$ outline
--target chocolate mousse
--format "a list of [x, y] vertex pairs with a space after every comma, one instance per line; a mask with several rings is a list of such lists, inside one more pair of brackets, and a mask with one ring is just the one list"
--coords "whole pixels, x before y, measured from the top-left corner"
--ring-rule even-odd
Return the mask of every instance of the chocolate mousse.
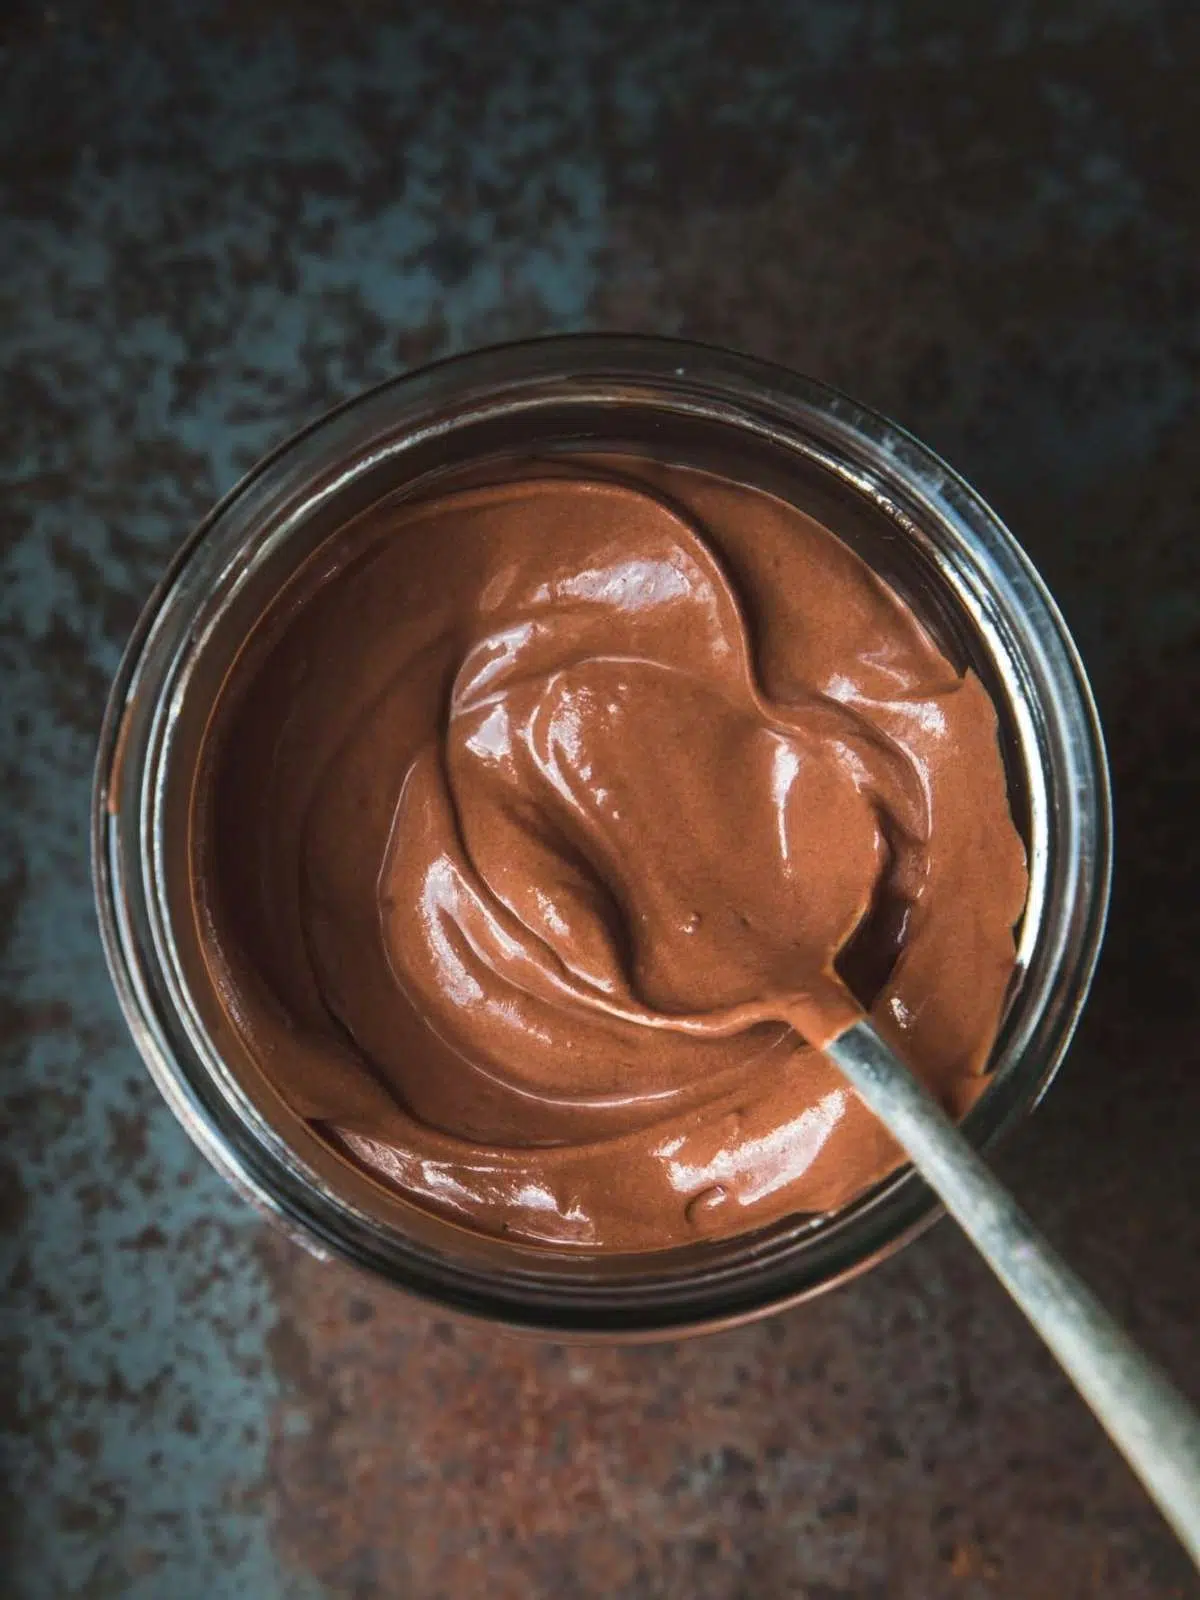
[[231, 1022], [281, 1096], [347, 1157], [416, 1203], [494, 1236], [611, 1252], [654, 1250], [842, 1207], [901, 1163], [900, 1152], [819, 1048], [865, 1012], [956, 1117], [980, 1094], [1014, 963], [1013, 931], [1026, 897], [1025, 854], [1010, 812], [994, 707], [978, 677], [955, 667], [899, 597], [829, 530], [780, 498], [707, 473], [633, 457], [579, 456], [511, 464], [488, 480], [385, 501], [342, 530], [305, 568], [248, 640], [217, 698], [193, 802], [191, 847], [197, 916], [210, 972]]

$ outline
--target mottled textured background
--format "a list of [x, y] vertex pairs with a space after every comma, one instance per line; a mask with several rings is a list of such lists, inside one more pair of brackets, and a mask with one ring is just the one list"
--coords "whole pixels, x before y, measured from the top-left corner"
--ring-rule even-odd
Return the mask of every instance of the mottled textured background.
[[871, 0], [441, 4], [295, 3], [7, 3], [0, 26], [0, 405], [3, 1169], [6, 1595], [32, 1597], [625, 1596], [1059, 1600], [1196, 1594], [1186, 1562], [1067, 1385], [949, 1224], [858, 1284], [767, 1324], [684, 1346], [568, 1351], [453, 1327], [273, 1238], [200, 1161], [155, 1095], [123, 1031], [93, 929], [86, 855], [89, 768], [107, 683], [142, 600], [187, 527], [266, 447], [343, 395], [432, 354], [531, 332], [605, 326], [688, 333], [791, 362], [889, 412], [948, 455], [1005, 513], [1055, 588], [1093, 671], [1111, 739], [1119, 817], [1119, 872], [1108, 948], [1086, 1022], [1050, 1101], [998, 1160], [1035, 1215], [1184, 1387], [1200, 1396], [1200, 1075], [1196, 826], [1200, 483], [1200, 23], [1195, 5], [1114, 0]]

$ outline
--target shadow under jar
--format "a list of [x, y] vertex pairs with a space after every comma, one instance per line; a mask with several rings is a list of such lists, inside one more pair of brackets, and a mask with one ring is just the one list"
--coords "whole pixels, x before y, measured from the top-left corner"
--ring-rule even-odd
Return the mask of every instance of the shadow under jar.
[[1016, 937], [1016, 966], [985, 1089], [962, 1126], [982, 1146], [1035, 1106], [1065, 1052], [1094, 969], [1107, 903], [1111, 850], [1107, 770], [1096, 714], [1082, 667], [1056, 608], [1021, 549], [981, 499], [932, 453], [892, 424], [811, 380], [734, 354], [664, 339], [579, 336], [494, 348], [445, 362], [369, 391], [285, 444], [232, 491], [184, 546], [141, 618], [115, 681], [100, 743], [93, 811], [94, 880], [105, 952], [134, 1039], [163, 1094], [196, 1143], [230, 1181], [311, 1251], [347, 1259], [438, 1305], [515, 1328], [565, 1335], [644, 1338], [725, 1326], [801, 1300], [866, 1269], [921, 1231], [939, 1214], [931, 1192], [905, 1167], [831, 1216], [792, 1216], [732, 1237], [628, 1255], [492, 1238], [418, 1205], [376, 1180], [286, 1104], [232, 1024], [205, 957], [195, 911], [190, 819], [204, 739], [217, 696], [247, 638], [303, 565], [354, 518], [388, 497], [440, 490], [499, 463], [562, 455], [642, 457], [701, 470], [772, 493], [829, 527], [907, 602], [954, 666], [974, 670], [994, 702], [1012, 813], [1028, 854], [1029, 890]]

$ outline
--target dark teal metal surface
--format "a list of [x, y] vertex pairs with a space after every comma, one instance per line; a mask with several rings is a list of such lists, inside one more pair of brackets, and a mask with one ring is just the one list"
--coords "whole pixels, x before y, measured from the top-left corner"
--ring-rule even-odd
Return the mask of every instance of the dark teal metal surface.
[[395, 5], [235, 4], [88, 5], [70, 2], [5, 11], [0, 106], [0, 815], [6, 1520], [6, 1594], [161, 1600], [391, 1595], [965, 1597], [1184, 1596], [1191, 1579], [1168, 1534], [967, 1248], [944, 1228], [860, 1284], [773, 1323], [688, 1347], [575, 1353], [457, 1330], [275, 1240], [201, 1162], [155, 1097], [121, 1026], [93, 929], [86, 855], [90, 763], [108, 680], [142, 600], [188, 527], [264, 449], [337, 399], [412, 363], [478, 342], [589, 326], [687, 333], [792, 363], [890, 413], [958, 465], [1007, 516], [1059, 596], [1096, 678], [1113, 745], [1121, 850], [1112, 932], [1092, 1008], [1061, 1084], [1000, 1163], [1031, 1211], [1176, 1377], [1195, 1394], [1200, 1202], [1193, 1148], [1200, 1103], [1195, 832], [1199, 464], [1200, 28], [1193, 8], [1146, 3], [950, 6], [931, 3]]

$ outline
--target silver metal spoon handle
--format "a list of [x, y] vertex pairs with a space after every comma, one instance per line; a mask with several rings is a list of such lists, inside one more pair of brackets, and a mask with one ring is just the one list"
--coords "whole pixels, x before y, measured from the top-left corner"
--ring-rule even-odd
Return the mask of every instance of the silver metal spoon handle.
[[1089, 1290], [1058, 1257], [939, 1105], [867, 1022], [859, 1022], [825, 1048], [862, 1099], [906, 1149], [917, 1169], [967, 1234], [1049, 1348], [1144, 1485], [1199, 1568], [1200, 1564], [1200, 1420], [1183, 1397], [1138, 1349]]

